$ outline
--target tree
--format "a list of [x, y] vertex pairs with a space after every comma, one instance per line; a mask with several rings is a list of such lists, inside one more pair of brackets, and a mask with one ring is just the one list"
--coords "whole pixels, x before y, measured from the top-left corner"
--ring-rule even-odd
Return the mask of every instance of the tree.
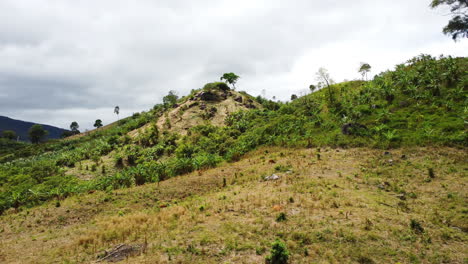
[[42, 141], [47, 134], [48, 136], [48, 131], [44, 130], [42, 126], [38, 124], [36, 124], [32, 126], [31, 127], [28, 131], [29, 139], [30, 137], [31, 142], [36, 144]]
[[330, 103], [333, 104], [334, 101], [330, 85], [333, 84], [333, 80], [331, 78], [329, 72], [328, 74], [328, 70], [322, 67], [321, 67], [316, 74], [316, 79], [319, 81], [324, 83], [327, 87], [328, 92], [329, 96]]
[[452, 13], [452, 17], [449, 21], [447, 25], [443, 29], [443, 33], [447, 35], [451, 35], [452, 39], [455, 41], [464, 37], [468, 39], [468, 0], [432, 0], [430, 7], [432, 8], [436, 8], [442, 5], [446, 5], [450, 7], [450, 12]]
[[174, 106], [177, 102], [178, 98], [176, 91], [170, 90], [172, 91], [169, 91], [168, 95], [164, 96], [163, 99], [163, 104], [165, 108], [169, 108]]
[[103, 126], [102, 121], [103, 120], [97, 119], [94, 124], [94, 128], [95, 127], [98, 129]]
[[225, 80], [225, 81], [233, 86], [233, 89], [235, 89], [235, 85], [237, 81], [240, 77], [234, 73], [230, 72], [232, 73], [224, 73], [220, 80]]
[[119, 121], [119, 114], [120, 110], [119, 106], [115, 106], [114, 111], [115, 114], [117, 114], [118, 118]]
[[365, 76], [366, 81], [367, 79], [367, 73], [371, 71], [371, 67], [370, 64], [363, 62], [362, 61], [358, 72], [362, 75], [363, 81]]
[[313, 92], [315, 91], [317, 87], [316, 86], [311, 84], [309, 87], [310, 91]]
[[4, 130], [2, 133], [2, 137], [6, 139], [12, 140], [16, 139], [17, 136], [15, 131], [9, 130]]
[[73, 121], [70, 125], [70, 130], [71, 130], [73, 134], [78, 134], [81, 132], [78, 130], [79, 126], [78, 123], [75, 121]]
[[295, 94], [292, 94], [291, 97], [291, 101], [295, 100], [299, 97]]

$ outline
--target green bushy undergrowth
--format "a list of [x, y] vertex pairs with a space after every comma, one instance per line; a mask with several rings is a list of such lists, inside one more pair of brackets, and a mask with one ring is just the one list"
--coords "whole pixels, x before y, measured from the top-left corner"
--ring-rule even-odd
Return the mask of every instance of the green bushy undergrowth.
[[[466, 147], [468, 143], [466, 131], [468, 120], [467, 74], [468, 62], [467, 58], [433, 57], [422, 55], [396, 67], [394, 71], [383, 72], [370, 81], [354, 81], [341, 83], [302, 97], [288, 103], [278, 103], [259, 97], [254, 99], [264, 107], [230, 114], [225, 120], [226, 127], [218, 127], [208, 124], [190, 128], [186, 137], [159, 130], [154, 124], [133, 139], [127, 133], [146, 124], [155, 118], [164, 115], [165, 107], [157, 104], [152, 111], [120, 120], [115, 126], [76, 139], [51, 141], [40, 145], [0, 143], [9, 150], [0, 152], [0, 213], [11, 207], [30, 206], [52, 199], [60, 199], [72, 194], [94, 190], [110, 190], [159, 181], [196, 170], [211, 168], [224, 161], [236, 161], [246, 153], [260, 146], [317, 147], [321, 146], [344, 147], [368, 147], [387, 148], [405, 146], [442, 145], [460, 147]], [[118, 173], [102, 175], [88, 181], [65, 175], [63, 171], [66, 167], [72, 167], [84, 160], [93, 160], [97, 163], [101, 157], [112, 153]], [[204, 89], [226, 88], [220, 83], [211, 83]]]

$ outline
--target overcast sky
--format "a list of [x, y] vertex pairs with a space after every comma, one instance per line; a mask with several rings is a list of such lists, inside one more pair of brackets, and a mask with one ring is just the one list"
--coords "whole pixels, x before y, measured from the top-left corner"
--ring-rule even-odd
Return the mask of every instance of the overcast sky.
[[373, 68], [373, 74], [389, 69], [419, 54], [466, 56], [468, 52], [468, 41], [464, 40], [456, 43], [440, 32], [450, 17], [445, 10], [432, 10], [428, 7], [430, 0], [336, 0], [322, 1], [300, 0], [199, 0], [132, 0], [0, 0], [0, 114], [13, 118], [67, 128], [72, 121], [78, 121], [82, 130], [92, 128], [95, 119], [100, 118], [105, 124], [115, 121], [114, 106], [119, 105], [123, 116], [149, 109], [171, 90], [176, 90], [180, 96], [217, 79], [225, 72], [234, 72], [241, 76], [237, 88], [256, 96], [265, 89], [267, 98], [274, 96], [285, 101], [294, 93], [304, 93], [309, 85], [315, 82], [315, 73], [319, 67], [326, 67], [336, 82], [360, 78], [357, 72], [360, 62], [368, 62]]

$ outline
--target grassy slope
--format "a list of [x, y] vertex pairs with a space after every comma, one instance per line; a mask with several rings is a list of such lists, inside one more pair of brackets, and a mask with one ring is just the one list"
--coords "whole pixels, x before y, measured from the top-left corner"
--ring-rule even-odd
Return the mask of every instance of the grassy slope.
[[[149, 246], [146, 254], [128, 259], [132, 263], [262, 263], [273, 240], [278, 237], [285, 241], [291, 254], [291, 263], [341, 263], [345, 262], [376, 263], [463, 263], [468, 257], [467, 234], [466, 179], [468, 167], [463, 149], [432, 148], [405, 148], [392, 150], [390, 155], [383, 155], [382, 151], [367, 149], [322, 149], [317, 161], [317, 149], [298, 149], [264, 148], [249, 154], [237, 163], [225, 164], [218, 168], [189, 174], [153, 184], [109, 192], [101, 192], [71, 197], [63, 201], [59, 207], [53, 202], [17, 213], [12, 211], [0, 217], [0, 261], [7, 263], [87, 263], [95, 259], [98, 252], [120, 243], [143, 243], [146, 238]], [[277, 173], [283, 177], [278, 182], [262, 182], [259, 178], [276, 172], [275, 167], [292, 169], [293, 173]], [[411, 218], [419, 222], [425, 230], [420, 235], [409, 227]], [[282, 212], [286, 213], [287, 221], [275, 222], [276, 217]], [[428, 168], [434, 168], [435, 178], [428, 177]], [[223, 188], [223, 177], [228, 183]], [[403, 201], [399, 196], [405, 193]]]

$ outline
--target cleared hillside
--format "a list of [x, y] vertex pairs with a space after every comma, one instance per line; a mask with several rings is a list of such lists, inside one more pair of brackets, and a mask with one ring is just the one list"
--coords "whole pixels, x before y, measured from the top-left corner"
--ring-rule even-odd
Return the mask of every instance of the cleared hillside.
[[[60, 201], [60, 208], [53, 202], [17, 213], [12, 210], [0, 217], [0, 260], [6, 263], [88, 263], [94, 261], [103, 251], [122, 243], [129, 245], [148, 243], [145, 252], [127, 259], [125, 263], [262, 263], [270, 251], [272, 242], [278, 238], [284, 241], [291, 255], [290, 263], [463, 263], [468, 256], [466, 214], [466, 179], [468, 167], [463, 150], [447, 148], [408, 148], [396, 149], [389, 152], [362, 148], [354, 149], [305, 149], [263, 148], [247, 155], [240, 162], [223, 164], [219, 168], [195, 172], [161, 182], [122, 190], [95, 193], [71, 197]], [[282, 177], [275, 181], [263, 181], [264, 177], [274, 173]]]

